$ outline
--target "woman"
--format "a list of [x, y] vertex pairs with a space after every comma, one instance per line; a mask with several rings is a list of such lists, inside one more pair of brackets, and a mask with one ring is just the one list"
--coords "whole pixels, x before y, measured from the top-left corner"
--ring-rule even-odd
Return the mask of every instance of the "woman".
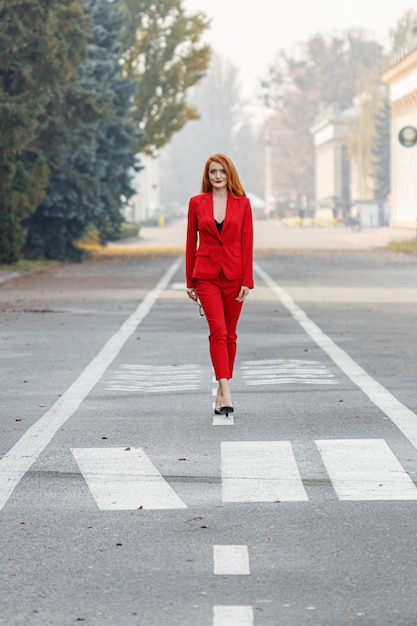
[[237, 325], [243, 303], [253, 286], [253, 227], [251, 206], [249, 200], [246, 196], [236, 168], [230, 158], [222, 154], [215, 154], [207, 160], [204, 170], [200, 194], [192, 197], [189, 202], [186, 250], [186, 281], [187, 293], [190, 298], [201, 303], [209, 325], [209, 334], [210, 353], [214, 371], [218, 386], [215, 404], [215, 414], [228, 414], [234, 411], [228, 380], [232, 378], [236, 351]]

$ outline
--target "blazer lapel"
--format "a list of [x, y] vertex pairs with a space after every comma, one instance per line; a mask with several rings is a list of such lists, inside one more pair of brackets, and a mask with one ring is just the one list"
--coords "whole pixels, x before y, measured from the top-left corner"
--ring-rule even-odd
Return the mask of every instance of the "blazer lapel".
[[223, 234], [225, 229], [227, 229], [229, 222], [232, 221], [235, 210], [236, 210], [237, 200], [230, 192], [228, 195], [226, 211], [225, 218], [223, 223], [222, 234]]
[[220, 239], [220, 235], [217, 229], [214, 217], [213, 198], [212, 192], [210, 192], [205, 195], [204, 200], [204, 210], [206, 217], [208, 223], [210, 228], [215, 236]]

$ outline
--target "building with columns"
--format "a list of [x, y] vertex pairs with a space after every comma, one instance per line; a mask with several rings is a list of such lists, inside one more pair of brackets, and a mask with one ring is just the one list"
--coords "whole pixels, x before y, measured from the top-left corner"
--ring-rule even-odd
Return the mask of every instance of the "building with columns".
[[325, 207], [335, 208], [340, 207], [342, 210], [350, 205], [350, 167], [347, 144], [351, 120], [355, 114], [355, 108], [340, 111], [335, 105], [323, 111], [310, 130], [313, 135], [315, 150], [315, 190], [316, 212]]
[[369, 164], [363, 161], [365, 152], [361, 140], [361, 136], [355, 128], [361, 116], [363, 108], [370, 101], [371, 95], [364, 91], [354, 99], [351, 107], [340, 111], [336, 106], [325, 109], [310, 130], [313, 136], [315, 151], [315, 185], [316, 221], [320, 221], [321, 216], [326, 208], [332, 208], [335, 218], [342, 220], [350, 217], [358, 220], [363, 227], [375, 227], [387, 224], [389, 219], [387, 203], [378, 203], [374, 197], [374, 181], [371, 175]]
[[388, 85], [391, 111], [391, 225], [395, 227], [412, 228], [417, 228], [417, 41], [415, 41], [414, 49], [399, 57], [382, 76], [383, 81]]

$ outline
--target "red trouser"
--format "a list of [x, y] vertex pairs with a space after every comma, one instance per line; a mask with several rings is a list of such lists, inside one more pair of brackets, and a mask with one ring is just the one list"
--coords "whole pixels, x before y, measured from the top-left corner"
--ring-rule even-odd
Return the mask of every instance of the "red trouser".
[[210, 345], [210, 353], [216, 380], [223, 378], [232, 379], [236, 351], [237, 325], [242, 307], [242, 302], [236, 302], [241, 286], [241, 280], [228, 280], [221, 271], [217, 278], [213, 280], [196, 279], [196, 292], [202, 306], [208, 322], [210, 331], [209, 339]]

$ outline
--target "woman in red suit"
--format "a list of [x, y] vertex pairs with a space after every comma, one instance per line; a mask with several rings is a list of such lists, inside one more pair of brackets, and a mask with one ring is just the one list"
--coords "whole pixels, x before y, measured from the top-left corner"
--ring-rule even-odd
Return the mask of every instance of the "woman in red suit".
[[243, 303], [253, 286], [253, 227], [251, 206], [243, 188], [236, 168], [230, 158], [222, 154], [215, 154], [208, 159], [204, 169], [200, 194], [192, 197], [189, 202], [186, 250], [186, 279], [187, 293], [190, 298], [201, 303], [209, 325], [210, 354], [218, 387], [215, 405], [215, 414], [228, 414], [234, 411], [228, 380], [232, 378], [236, 351], [237, 326]]

